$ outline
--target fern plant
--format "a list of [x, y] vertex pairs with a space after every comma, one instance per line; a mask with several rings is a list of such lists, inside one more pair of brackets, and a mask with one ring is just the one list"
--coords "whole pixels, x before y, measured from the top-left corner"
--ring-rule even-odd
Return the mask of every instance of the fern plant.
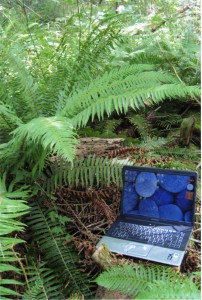
[[101, 286], [114, 291], [118, 291], [131, 296], [137, 299], [200, 299], [200, 292], [197, 286], [188, 278], [182, 278], [181, 275], [176, 273], [172, 268], [164, 266], [150, 264], [150, 265], [146, 267], [142, 265], [125, 265], [113, 267], [99, 275], [95, 281]]
[[[188, 98], [194, 96], [199, 97], [199, 88], [195, 86], [187, 86], [178, 81], [168, 73], [163, 72], [153, 64], [121, 64], [120, 68], [113, 68], [106, 60], [106, 56], [110, 53], [111, 49], [118, 40], [120, 26], [118, 16], [109, 16], [98, 22], [90, 23], [89, 30], [80, 26], [76, 26], [74, 17], [67, 22], [68, 26], [63, 28], [58, 47], [54, 47], [40, 37], [48, 35], [47, 28], [37, 36], [34, 31], [37, 26], [27, 27], [28, 35], [27, 39], [23, 34], [11, 35], [11, 31], [16, 28], [12, 25], [9, 30], [2, 27], [3, 36], [1, 47], [0, 67], [4, 70], [0, 72], [0, 122], [1, 136], [0, 153], [1, 175], [6, 169], [16, 180], [28, 181], [31, 186], [44, 184], [45, 192], [50, 191], [56, 187], [58, 183], [66, 183], [71, 186], [81, 184], [82, 187], [93, 184], [101, 185], [109, 182], [112, 178], [115, 182], [119, 182], [120, 162], [115, 160], [89, 158], [76, 163], [74, 159], [78, 137], [76, 133], [80, 128], [84, 127], [92, 120], [101, 120], [115, 112], [118, 114], [127, 113], [129, 109], [139, 110], [145, 107], [145, 101], [152, 105], [170, 99]], [[43, 259], [46, 263], [30, 269], [33, 277], [40, 282], [36, 286], [30, 281], [31, 295], [28, 290], [25, 297], [42, 297], [54, 288], [56, 293], [59, 289], [58, 276], [63, 273], [63, 288], [68, 282], [68, 290], [66, 294], [82, 294], [89, 298], [89, 283], [76, 264], [78, 258], [70, 244], [66, 244], [64, 225], [52, 217], [51, 211], [43, 207], [40, 202], [34, 199], [31, 204], [32, 212], [29, 217], [28, 224], [32, 230], [34, 240]], [[11, 261], [10, 242], [15, 243], [6, 236], [2, 259], [7, 255], [9, 263]], [[9, 222], [9, 230], [3, 234], [9, 234], [11, 230], [23, 229], [23, 225], [19, 221]], [[45, 172], [46, 166], [51, 167], [52, 171], [46, 183], [41, 177]], [[60, 165], [50, 164], [50, 158], [55, 155], [59, 155]], [[3, 296], [10, 293], [11, 297], [14, 291], [3, 289]], [[72, 29], [77, 37], [77, 42], [72, 42]], [[50, 267], [54, 267], [55, 280], [51, 281], [52, 274]], [[12, 202], [20, 205], [14, 209], [19, 210], [22, 204], [15, 199]], [[11, 217], [20, 217], [24, 210], [18, 212]], [[41, 187], [36, 192], [38, 198]], [[86, 33], [81, 36], [83, 28]], [[21, 192], [14, 197], [22, 196]], [[42, 284], [42, 290], [37, 290]], [[8, 219], [12, 216], [5, 214]], [[9, 266], [8, 271], [13, 267]]]
[[105, 186], [109, 186], [112, 182], [120, 186], [122, 185], [122, 167], [127, 164], [133, 164], [127, 159], [110, 159], [103, 157], [97, 157], [94, 155], [90, 155], [85, 158], [75, 158], [73, 162], [72, 168], [69, 163], [62, 159], [56, 160], [50, 164], [46, 170], [43, 174], [42, 180], [43, 180], [42, 188], [50, 193], [50, 192], [55, 190], [59, 186], [67, 185], [71, 188], [79, 188], [98, 187], [102, 188]]
[[[43, 65], [41, 73], [38, 67], [38, 60], [32, 60], [33, 67], [26, 65], [30, 58], [23, 47], [18, 45], [11, 45], [8, 51], [6, 46], [3, 50], [1, 65], [6, 61], [10, 72], [5, 75], [1, 74], [0, 90], [2, 95], [2, 101], [0, 114], [1, 130], [5, 128], [10, 138], [0, 145], [0, 160], [5, 169], [13, 168], [16, 163], [18, 169], [26, 165], [30, 170], [39, 168], [38, 162], [40, 155], [40, 168], [42, 169], [45, 162], [45, 157], [53, 153], [57, 153], [68, 161], [72, 162], [75, 153], [76, 143], [75, 131], [82, 127], [86, 126], [89, 121], [97, 118], [101, 120], [106, 116], [110, 116], [114, 111], [119, 114], [127, 112], [130, 108], [137, 110], [145, 107], [145, 101], [155, 104], [167, 99], [172, 98], [199, 96], [199, 88], [195, 86], [187, 86], [179, 82], [168, 73], [158, 71], [154, 65], [145, 64], [125, 65], [107, 72], [102, 72], [96, 79], [93, 71], [89, 72], [88, 80], [85, 80], [86, 72], [79, 74], [79, 82], [85, 82], [71, 89], [67, 86], [72, 86], [73, 81], [78, 74], [73, 73], [62, 73], [58, 82], [55, 77], [60, 70], [57, 65], [58, 59], [52, 59], [53, 72], [43, 68], [49, 66]], [[86, 36], [86, 43], [92, 46], [104, 40], [103, 32], [98, 31], [96, 42], [95, 30]], [[97, 57], [89, 54], [90, 62], [86, 61], [86, 68], [93, 64]], [[75, 70], [75, 60], [71, 67]], [[54, 55], [63, 55], [57, 53], [57, 48]], [[35, 75], [35, 68], [39, 71]]]
[[25, 225], [19, 221], [19, 218], [27, 213], [29, 208], [26, 202], [26, 198], [28, 197], [29, 193], [27, 190], [27, 186], [23, 186], [15, 191], [12, 182], [7, 190], [6, 183], [6, 173], [0, 179], [0, 220], [1, 218], [0, 227], [0, 286], [1, 284], [0, 293], [0, 299], [10, 299], [10, 296], [21, 296], [18, 292], [11, 289], [10, 285], [19, 285], [24, 284], [16, 280], [7, 278], [7, 272], [12, 272], [21, 274], [21, 270], [12, 263], [18, 261], [18, 253], [15, 252], [15, 245], [25, 242], [23, 240], [17, 237], [13, 237], [12, 234], [20, 232], [24, 230]]
[[31, 265], [26, 268], [26, 273], [28, 278], [29, 286], [26, 292], [23, 294], [22, 299], [25, 300], [32, 300], [37, 299], [35, 300], [56, 299], [60, 299], [64, 298], [64, 294], [62, 293], [63, 287], [62, 283], [55, 275], [55, 271], [50, 268], [46, 267], [45, 263], [39, 263], [35, 266], [33, 262]]
[[54, 269], [54, 273], [56, 277], [60, 278], [60, 282], [62, 282], [65, 287], [64, 294], [79, 293], [77, 294], [84, 295], [88, 299], [92, 297], [90, 289], [90, 283], [87, 275], [83, 274], [81, 270], [77, 264], [79, 258], [70, 240], [70, 236], [65, 231], [64, 225], [66, 221], [69, 221], [69, 219], [63, 217], [63, 224], [56, 210], [51, 209], [43, 208], [39, 200], [35, 199], [33, 203], [30, 204], [31, 208], [31, 212], [27, 219], [28, 219], [28, 225], [32, 231], [33, 237], [33, 241], [38, 245], [40, 253], [41, 252], [44, 259], [49, 267]]

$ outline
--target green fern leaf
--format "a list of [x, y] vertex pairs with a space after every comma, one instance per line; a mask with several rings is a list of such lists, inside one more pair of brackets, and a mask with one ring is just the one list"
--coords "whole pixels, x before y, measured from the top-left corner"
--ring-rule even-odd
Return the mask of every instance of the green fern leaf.
[[106, 288], [114, 291], [118, 291], [125, 294], [133, 296], [137, 295], [139, 291], [140, 291], [144, 288], [146, 281], [146, 280], [141, 278], [141, 276], [138, 278], [135, 273], [133, 267], [129, 265], [124, 265], [120, 266], [111, 268], [99, 275], [95, 282], [99, 284], [100, 286], [104, 286]]
[[29, 288], [23, 295], [22, 299], [25, 300], [34, 300], [34, 299], [38, 300], [53, 299], [62, 299], [65, 297], [62, 293], [63, 285], [55, 275], [54, 271], [49, 268], [46, 267], [45, 263], [41, 263], [37, 265], [32, 265], [26, 268], [26, 273], [28, 278], [29, 284]]
[[168, 283], [163, 281], [154, 283], [148, 285], [148, 288], [144, 291], [140, 292], [135, 298], [136, 299], [180, 299], [190, 300], [193, 299], [197, 300], [201, 300], [200, 291], [192, 281], [188, 279], [184, 279], [181, 283], [178, 278], [178, 282], [172, 282]]
[[120, 186], [122, 185], [122, 169], [124, 165], [129, 165], [133, 163], [126, 159], [112, 159], [97, 157], [94, 155], [90, 155], [85, 158], [79, 158], [74, 159], [72, 167], [68, 162], [66, 162], [62, 159], [58, 162], [57, 160], [49, 165], [51, 172], [48, 176], [43, 173], [44, 184], [43, 185], [43, 189], [49, 192], [55, 190], [58, 185], [61, 186], [64, 184], [72, 188], [75, 187], [79, 187], [86, 188], [90, 186], [93, 187], [100, 187], [109, 186], [113, 182]]
[[34, 142], [35, 146], [38, 145], [42, 145], [45, 150], [50, 151], [54, 153], [57, 153], [68, 160], [72, 162], [76, 148], [77, 141], [73, 129], [71, 122], [65, 118], [60, 117], [56, 117], [44, 118], [40, 118], [34, 119], [27, 124], [23, 124], [13, 131], [14, 139], [21, 141], [28, 142]]
[[66, 105], [61, 112], [61, 115], [71, 118], [75, 127], [85, 126], [91, 117], [91, 121], [97, 116], [99, 120], [103, 119], [105, 114], [110, 115], [114, 110], [118, 113], [126, 113], [130, 107], [136, 110], [145, 106], [145, 100], [149, 101], [151, 104], [158, 103], [166, 99], [176, 98], [190, 96], [194, 95], [199, 96], [200, 92], [198, 87], [189, 87], [179, 83], [169, 74], [161, 72], [153, 71], [154, 67], [150, 65], [137, 65], [133, 66], [125, 66], [105, 74], [101, 77], [99, 77], [91, 83], [85, 88], [75, 93], [67, 100]]
[[13, 128], [13, 126], [15, 127], [21, 124], [23, 124], [22, 123], [21, 119], [17, 117], [14, 111], [12, 111], [11, 107], [1, 102], [0, 103], [0, 113], [1, 125], [3, 121], [5, 125], [11, 129]]
[[156, 265], [151, 264], [146, 267], [137, 264], [133, 266], [129, 265], [124, 265], [111, 268], [99, 275], [95, 282], [102, 286], [111, 290], [118, 291], [128, 295], [133, 296], [137, 299], [199, 299], [200, 293], [197, 287], [192, 281], [188, 279], [184, 279], [171, 268], [166, 266]]
[[[78, 260], [78, 256], [71, 243], [66, 244], [66, 233], [64, 229], [64, 224], [61, 224], [60, 220], [57, 216], [57, 212], [54, 210], [50, 211], [41, 207], [39, 202], [36, 199], [31, 205], [32, 210], [30, 215], [28, 218], [28, 224], [33, 232], [33, 236], [34, 240], [39, 246], [39, 248], [48, 264], [55, 270], [55, 274], [61, 278], [63, 283], [66, 284], [68, 281], [68, 293], [74, 293], [72, 292], [80, 293], [90, 298], [91, 294], [89, 287], [90, 285], [87, 277], [82, 274], [80, 269], [76, 264]], [[55, 216], [53, 219], [51, 212], [53, 212]]]
[[9, 264], [16, 261], [16, 257], [14, 251], [10, 251], [16, 244], [24, 242], [22, 239], [16, 238], [7, 237], [7, 235], [12, 233], [24, 230], [24, 224], [16, 219], [24, 215], [28, 212], [28, 207], [24, 199], [28, 197], [29, 193], [25, 190], [22, 190], [28, 188], [25, 186], [18, 190], [14, 191], [12, 185], [7, 189], [6, 184], [6, 174], [0, 179], [0, 220], [1, 218], [0, 227], [0, 278], [1, 278], [0, 282], [1, 286], [0, 291], [0, 299], [10, 299], [10, 297], [15, 295], [20, 296], [18, 293], [10, 288], [5, 287], [5, 285], [20, 284], [20, 283], [15, 282], [11, 279], [4, 278], [6, 273], [4, 273], [9, 271], [13, 272], [20, 273], [20, 270], [16, 267]]

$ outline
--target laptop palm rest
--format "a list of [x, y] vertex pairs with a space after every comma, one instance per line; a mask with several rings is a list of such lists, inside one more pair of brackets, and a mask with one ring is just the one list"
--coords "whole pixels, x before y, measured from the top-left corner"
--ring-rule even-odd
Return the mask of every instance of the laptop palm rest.
[[132, 255], [140, 255], [143, 257], [147, 257], [150, 251], [153, 246], [148, 245], [121, 239], [113, 238], [106, 236], [104, 236], [101, 240], [97, 246], [98, 248], [102, 243], [107, 244], [112, 252], [117, 252], [123, 254]]

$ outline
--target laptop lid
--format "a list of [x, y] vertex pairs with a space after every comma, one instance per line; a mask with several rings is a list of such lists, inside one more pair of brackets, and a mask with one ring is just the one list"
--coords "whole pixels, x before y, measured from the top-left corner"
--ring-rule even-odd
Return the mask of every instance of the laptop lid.
[[188, 171], [165, 169], [141, 167], [125, 166], [123, 169], [123, 187], [121, 203], [121, 216], [135, 217], [133, 219], [139, 219], [159, 222], [169, 224], [187, 225], [193, 228], [194, 222], [196, 196], [197, 173], [192, 171]]

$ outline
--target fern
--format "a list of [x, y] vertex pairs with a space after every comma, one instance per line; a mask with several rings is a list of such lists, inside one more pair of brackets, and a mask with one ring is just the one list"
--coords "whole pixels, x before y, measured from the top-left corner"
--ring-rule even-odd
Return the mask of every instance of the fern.
[[169, 129], [173, 126], [179, 126], [179, 125], [182, 121], [181, 115], [180, 117], [178, 114], [168, 114], [166, 115], [159, 115], [155, 117], [156, 119], [156, 124], [160, 127], [162, 128]]
[[182, 279], [180, 274], [175, 273], [173, 269], [169, 267], [157, 265], [149, 265], [147, 268], [142, 265], [133, 265], [135, 266], [127, 265], [123, 265], [121, 266], [113, 267], [99, 275], [95, 282], [104, 287], [111, 290], [118, 291], [131, 296], [135, 297], [135, 299], [200, 299], [200, 292], [191, 280], [187, 279]]
[[[14, 284], [14, 285], [18, 285], [23, 284], [16, 280], [6, 278], [6, 272], [13, 272], [20, 273], [20, 270], [16, 267], [11, 264], [17, 260], [15, 251], [14, 246], [20, 243], [25, 242], [22, 239], [10, 237], [9, 235], [14, 232], [23, 231], [25, 226], [22, 222], [15, 220], [24, 215], [28, 212], [28, 207], [25, 200], [20, 200], [28, 197], [28, 193], [25, 189], [28, 187], [24, 186], [20, 189], [13, 191], [13, 187], [11, 183], [7, 191], [6, 184], [6, 174], [0, 180], [0, 220], [1, 218], [0, 227], [0, 282], [1, 286], [0, 291], [0, 299], [10, 299], [10, 296], [16, 295], [20, 296], [18, 292], [14, 291], [10, 286]], [[5, 287], [9, 284], [9, 288]]]
[[68, 284], [68, 294], [75, 292], [90, 297], [91, 293], [89, 289], [90, 285], [85, 275], [80, 273], [82, 272], [77, 265], [78, 257], [74, 249], [70, 243], [66, 244], [66, 235], [64, 228], [60, 222], [55, 211], [54, 216], [53, 218], [50, 210], [44, 209], [40, 206], [39, 201], [35, 200], [31, 205], [31, 213], [28, 219], [28, 224], [33, 232], [33, 240], [39, 245], [39, 249], [42, 253], [45, 259], [48, 263], [51, 268], [54, 268], [55, 272], [62, 280], [63, 284]]
[[40, 263], [37, 265], [32, 265], [26, 268], [26, 272], [29, 282], [29, 288], [23, 295], [22, 299], [25, 300], [32, 300], [37, 299], [35, 300], [56, 299], [63, 299], [64, 297], [63, 292], [62, 294], [63, 286], [59, 279], [55, 276], [55, 272], [49, 268], [48, 269], [44, 263]]
[[[174, 98], [195, 95], [199, 96], [199, 91], [198, 87], [189, 87], [178, 83], [174, 83], [174, 78], [161, 72], [155, 72], [151, 70], [155, 67], [148, 65], [137, 65], [133, 66], [125, 66], [105, 74], [101, 77], [99, 77], [91, 83], [85, 88], [73, 94], [68, 100], [64, 108], [61, 112], [61, 115], [71, 118], [75, 127], [85, 126], [90, 118], [93, 120], [97, 116], [99, 120], [104, 118], [105, 113], [109, 116], [114, 110], [118, 113], [126, 113], [131, 106], [134, 109], [139, 109], [145, 106], [144, 101], [150, 98], [150, 103], [154, 104], [169, 98]], [[146, 77], [144, 81], [144, 76]]]
[[116, 135], [114, 132], [118, 125], [120, 125], [121, 121], [119, 118], [119, 120], [113, 119], [111, 120], [107, 120], [105, 125], [104, 127], [103, 134], [102, 132], [101, 136], [106, 138], [117, 137], [117, 133]]
[[129, 115], [128, 119], [133, 125], [140, 135], [143, 140], [146, 140], [151, 134], [152, 128], [151, 130], [151, 125], [144, 117], [139, 114], [140, 115], [137, 114], [133, 115]]
[[13, 129], [17, 126], [21, 124], [23, 124], [22, 123], [21, 119], [17, 117], [14, 111], [12, 111], [11, 107], [10, 107], [7, 105], [0, 102], [0, 114], [1, 126], [5, 125], [5, 127], [7, 127], [12, 130]]
[[176, 148], [171, 148], [163, 147], [165, 148], [157, 147], [159, 145], [155, 145], [157, 146], [153, 147], [152, 151], [159, 154], [163, 156], [169, 156], [173, 157], [177, 159], [181, 158], [190, 160], [194, 161], [194, 160], [198, 161], [201, 153], [200, 150], [193, 150], [187, 151], [187, 149], [178, 147]]
[[57, 160], [53, 163], [49, 165], [49, 173], [47, 174], [43, 173], [43, 179], [44, 183], [43, 185], [43, 189], [49, 192], [55, 190], [57, 186], [67, 185], [72, 188], [75, 187], [87, 188], [88, 187], [100, 187], [109, 186], [113, 182], [120, 186], [122, 185], [122, 167], [127, 164], [131, 164], [127, 158], [122, 160], [118, 159], [110, 159], [101, 157], [97, 157], [94, 155], [89, 155], [88, 157], [82, 158], [74, 159], [72, 166], [68, 163], [61, 159], [60, 159], [59, 163]]
[[184, 300], [193, 299], [197, 300], [201, 299], [200, 292], [190, 279], [184, 279], [181, 283], [179, 278], [177, 282], [173, 282], [169, 284], [163, 281], [154, 283], [148, 287], [148, 290], [143, 292], [139, 293], [135, 299], [186, 299]]
[[35, 118], [41, 115], [41, 100], [38, 94], [38, 86], [37, 82], [33, 77], [30, 71], [27, 67], [24, 61], [26, 59], [26, 55], [21, 45], [17, 45], [13, 47], [12, 46], [10, 51], [6, 55], [8, 58], [10, 71], [12, 75], [7, 80], [7, 84], [9, 87], [7, 92], [8, 96], [7, 103], [11, 106], [13, 110], [15, 110], [17, 115], [22, 117], [25, 122], [30, 120], [31, 118]]
[[[31, 160], [34, 152], [35, 154], [37, 150], [41, 150], [40, 151], [38, 159], [42, 158], [40, 169], [42, 169], [44, 163], [45, 157], [48, 153], [57, 153], [68, 160], [72, 162], [75, 153], [77, 141], [70, 121], [65, 118], [57, 117], [45, 118], [40, 118], [34, 119], [26, 124], [21, 124], [18, 128], [13, 131], [13, 139], [6, 144], [2, 144], [0, 147], [0, 156], [2, 160], [6, 158], [11, 161], [10, 162], [12, 165], [12, 159], [15, 163], [16, 159], [16, 152], [21, 158], [19, 159], [27, 159], [28, 163], [29, 163], [30, 158]], [[44, 150], [45, 151], [44, 155], [42, 155]], [[37, 163], [37, 160], [34, 162]]]

